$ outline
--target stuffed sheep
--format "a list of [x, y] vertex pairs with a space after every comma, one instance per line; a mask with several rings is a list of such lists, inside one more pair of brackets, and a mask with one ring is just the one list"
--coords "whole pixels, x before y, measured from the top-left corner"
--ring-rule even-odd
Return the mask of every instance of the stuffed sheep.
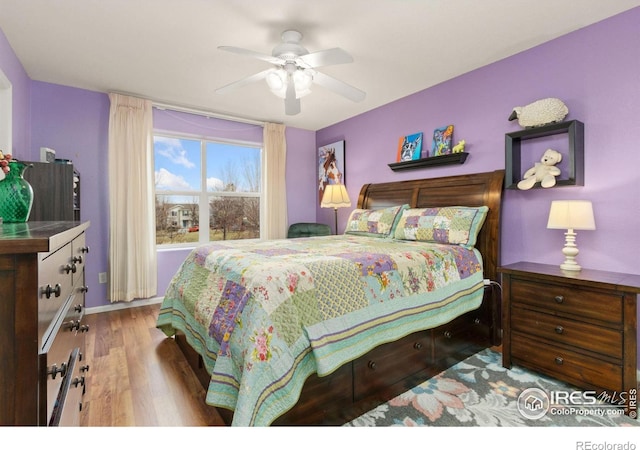
[[527, 190], [532, 188], [536, 182], [541, 182], [541, 186], [544, 188], [548, 188], [553, 187], [556, 183], [556, 176], [559, 176], [561, 172], [559, 168], [554, 166], [562, 160], [562, 154], [557, 151], [551, 149], [547, 149], [541, 158], [541, 162], [537, 162], [534, 167], [529, 169], [524, 173], [523, 178], [517, 185], [518, 188], [522, 190]]
[[511, 121], [517, 119], [520, 126], [527, 128], [537, 127], [556, 122], [560, 122], [568, 115], [568, 108], [562, 101], [556, 98], [546, 98], [534, 102], [525, 106], [518, 106], [513, 108], [513, 111], [508, 120]]

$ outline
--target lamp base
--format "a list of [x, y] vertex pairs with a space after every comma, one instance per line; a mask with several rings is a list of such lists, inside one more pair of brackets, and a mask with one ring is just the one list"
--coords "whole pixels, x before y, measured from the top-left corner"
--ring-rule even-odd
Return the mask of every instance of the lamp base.
[[560, 268], [565, 271], [581, 271], [582, 267], [575, 262], [576, 261], [565, 260], [565, 262], [564, 263], [560, 265]]
[[572, 229], [568, 229], [565, 235], [565, 245], [561, 252], [565, 255], [565, 260], [560, 266], [561, 270], [572, 271], [581, 271], [581, 266], [576, 262], [575, 257], [578, 255], [579, 251], [576, 244], [575, 245], [576, 234]]

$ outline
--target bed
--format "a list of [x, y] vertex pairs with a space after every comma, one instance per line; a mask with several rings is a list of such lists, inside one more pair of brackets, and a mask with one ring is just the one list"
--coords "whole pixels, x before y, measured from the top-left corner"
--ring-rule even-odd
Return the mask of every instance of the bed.
[[357, 208], [352, 212], [343, 235], [264, 241], [215, 242], [193, 249], [172, 280], [160, 309], [157, 325], [167, 336], [175, 339], [207, 391], [206, 402], [216, 408], [227, 425], [252, 426], [303, 424], [343, 424], [483, 348], [500, 344], [500, 310], [498, 298], [488, 280], [496, 280], [500, 237], [500, 210], [504, 170], [490, 172], [419, 180], [366, 184], [360, 191]]

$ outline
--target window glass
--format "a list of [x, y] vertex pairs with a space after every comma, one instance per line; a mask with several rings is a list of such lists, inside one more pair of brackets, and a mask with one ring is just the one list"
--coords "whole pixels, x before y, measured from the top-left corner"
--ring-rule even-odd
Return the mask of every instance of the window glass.
[[154, 139], [156, 203], [156, 244], [164, 245], [192, 246], [214, 240], [251, 239], [260, 237], [261, 148], [256, 146], [158, 135]]

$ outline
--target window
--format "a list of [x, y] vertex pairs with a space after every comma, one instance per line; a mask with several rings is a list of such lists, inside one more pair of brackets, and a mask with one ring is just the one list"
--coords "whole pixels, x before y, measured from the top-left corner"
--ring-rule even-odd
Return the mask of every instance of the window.
[[262, 167], [261, 148], [257, 145], [217, 141], [186, 137], [155, 134], [154, 139], [156, 205], [156, 245], [170, 245], [189, 246], [216, 240], [251, 239], [260, 237], [261, 186]]

